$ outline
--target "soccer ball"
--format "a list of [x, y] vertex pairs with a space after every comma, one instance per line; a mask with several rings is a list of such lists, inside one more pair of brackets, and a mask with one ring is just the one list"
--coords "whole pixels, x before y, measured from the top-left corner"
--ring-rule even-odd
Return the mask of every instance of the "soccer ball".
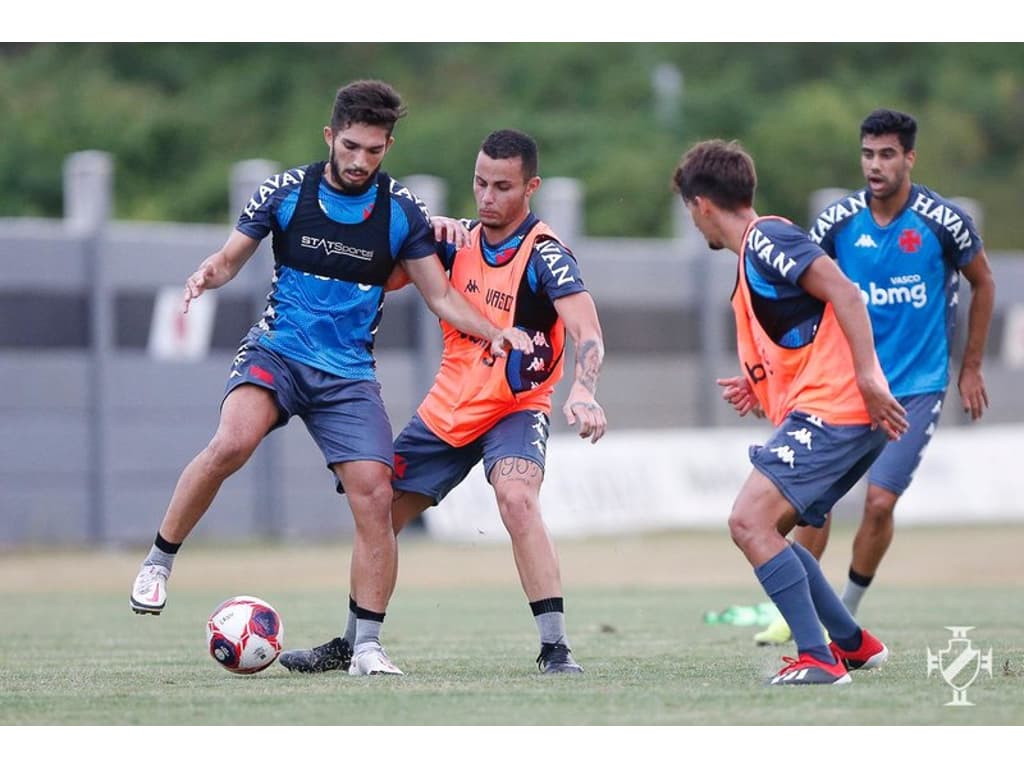
[[208, 651], [215, 661], [228, 671], [238, 674], [252, 674], [260, 671], [271, 665], [281, 652], [284, 636], [283, 625], [279, 615], [271, 605], [259, 598], [250, 596], [237, 596], [223, 602], [213, 612], [206, 623], [206, 638]]

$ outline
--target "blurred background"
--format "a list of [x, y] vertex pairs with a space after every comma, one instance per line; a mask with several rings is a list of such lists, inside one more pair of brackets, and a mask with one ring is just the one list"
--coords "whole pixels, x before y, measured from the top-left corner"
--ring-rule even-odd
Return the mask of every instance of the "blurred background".
[[[1024, 362], [1024, 140], [1024, 45], [967, 43], [787, 44], [664, 43], [0, 44], [0, 387], [0, 547], [149, 543], [182, 468], [213, 434], [224, 381], [238, 341], [262, 310], [272, 270], [268, 243], [232, 284], [200, 300], [186, 322], [175, 311], [185, 277], [225, 240], [242, 206], [267, 175], [327, 157], [322, 135], [337, 87], [360, 77], [388, 80], [410, 107], [383, 166], [441, 214], [473, 216], [472, 167], [481, 138], [495, 128], [518, 127], [538, 139], [544, 183], [534, 207], [573, 248], [601, 313], [607, 356], [599, 391], [624, 459], [641, 464], [662, 433], [710, 439], [737, 420], [719, 399], [713, 379], [735, 369], [730, 297], [735, 260], [709, 251], [685, 220], [668, 182], [681, 153], [694, 141], [708, 137], [739, 138], [758, 162], [758, 212], [782, 214], [803, 225], [841, 190], [860, 188], [859, 123], [876, 106], [912, 112], [920, 121], [914, 180], [964, 204], [977, 220], [996, 274], [997, 305], [984, 366], [993, 406], [979, 430], [999, 429], [999, 441], [982, 441], [961, 461], [980, 465], [1020, 443], [1024, 408], [1017, 393]], [[298, 421], [272, 435], [246, 467], [226, 484], [196, 538], [304, 539], [346, 534], [352, 523], [309, 436]], [[395, 431], [403, 426], [432, 380], [440, 349], [436, 322], [411, 288], [389, 297], [377, 343], [380, 377]], [[965, 423], [958, 408], [948, 403], [936, 446]], [[554, 440], [567, 429], [556, 410]]]

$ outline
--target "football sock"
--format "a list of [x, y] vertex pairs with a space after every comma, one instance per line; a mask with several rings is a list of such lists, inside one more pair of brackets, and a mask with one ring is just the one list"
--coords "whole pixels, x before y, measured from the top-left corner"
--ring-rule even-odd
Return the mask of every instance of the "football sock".
[[791, 547], [803, 565], [807, 575], [808, 584], [814, 606], [820, 620], [833, 640], [843, 648], [849, 650], [843, 643], [854, 642], [854, 648], [859, 647], [860, 628], [851, 614], [824, 576], [819, 563], [809, 551], [798, 543], [794, 542]]
[[848, 580], [842, 596], [842, 600], [851, 614], [855, 615], [859, 608], [859, 604], [863, 596], [873, 579], [873, 576], [864, 576], [856, 572], [851, 568], [848, 575]]
[[538, 628], [541, 643], [562, 644], [568, 646], [565, 627], [563, 598], [557, 597], [555, 598], [548, 598], [529, 603]]
[[169, 572], [172, 568], [175, 557], [181, 545], [168, 542], [158, 533], [149, 553], [143, 562], [143, 565], [157, 565], [166, 568]]
[[380, 643], [380, 634], [385, 617], [385, 613], [377, 613], [357, 606], [356, 611], [357, 618], [356, 623], [355, 641], [352, 648], [355, 648], [365, 643], [371, 642]]
[[831, 663], [836, 662], [825, 642], [823, 631], [811, 597], [806, 570], [791, 546], [787, 546], [773, 558], [754, 569], [755, 574], [768, 596], [772, 599], [790, 628], [799, 653], [807, 653], [824, 662]]
[[357, 621], [357, 605], [353, 597], [349, 596], [349, 607], [346, 627], [344, 635], [344, 639], [348, 642], [350, 647], [354, 647], [356, 635]]

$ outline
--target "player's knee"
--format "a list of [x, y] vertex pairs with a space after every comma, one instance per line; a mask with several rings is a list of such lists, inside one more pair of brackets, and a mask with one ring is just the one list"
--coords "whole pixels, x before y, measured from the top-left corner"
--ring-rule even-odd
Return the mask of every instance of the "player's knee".
[[226, 435], [218, 433], [211, 441], [205, 450], [203, 456], [208, 469], [212, 473], [221, 477], [226, 477], [241, 468], [253, 453], [258, 443], [236, 435]]
[[732, 511], [728, 520], [728, 528], [733, 541], [740, 549], [745, 551], [750, 542], [756, 538], [760, 530], [755, 518], [741, 510], [734, 508]]
[[393, 497], [393, 492], [390, 483], [381, 483], [376, 485], [354, 489], [346, 488], [346, 492], [349, 497], [349, 503], [354, 515], [370, 524], [378, 525], [386, 523], [389, 528], [391, 524], [391, 508]]
[[893, 518], [895, 503], [898, 498], [888, 492], [879, 494], [870, 494], [866, 497], [864, 512], [864, 522], [869, 525], [877, 526], [890, 524]]
[[519, 488], [508, 488], [498, 493], [498, 505], [502, 520], [512, 537], [528, 529], [539, 520], [539, 504], [535, 495], [527, 490]]

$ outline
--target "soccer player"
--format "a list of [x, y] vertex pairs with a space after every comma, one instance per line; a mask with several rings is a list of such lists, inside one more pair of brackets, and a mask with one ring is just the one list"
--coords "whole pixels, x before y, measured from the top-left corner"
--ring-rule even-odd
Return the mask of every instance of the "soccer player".
[[[995, 286], [982, 241], [968, 213], [929, 189], [911, 181], [910, 173], [916, 160], [916, 121], [911, 115], [880, 108], [867, 116], [861, 124], [861, 168], [868, 186], [829, 205], [812, 226], [811, 236], [858, 286], [870, 316], [878, 356], [891, 389], [908, 413], [909, 429], [900, 441], [888, 444], [871, 468], [861, 522], [854, 538], [847, 582], [841, 598], [854, 615], [894, 536], [894, 506], [907, 488], [937, 427], [946, 392], [958, 302], [959, 274], [965, 275], [971, 287], [966, 340], [958, 380], [961, 405], [972, 420], [980, 419], [989, 402], [981, 367], [993, 309]], [[797, 531], [796, 539], [820, 559], [828, 540], [829, 524], [822, 528]], [[780, 644], [790, 640], [789, 626], [780, 618], [754, 637], [759, 644]]]
[[[583, 669], [572, 655], [566, 631], [560, 573], [556, 549], [540, 513], [539, 494], [544, 475], [552, 393], [562, 374], [565, 337], [570, 336], [576, 349], [574, 379], [563, 413], [570, 425], [577, 425], [579, 436], [597, 442], [606, 431], [606, 416], [594, 396], [603, 358], [602, 333], [594, 302], [585, 287], [575, 257], [552, 230], [530, 211], [530, 199], [540, 186], [537, 145], [530, 136], [515, 130], [499, 130], [486, 137], [477, 156], [473, 180], [478, 219], [469, 223], [470, 243], [463, 248], [446, 247], [444, 260], [453, 286], [494, 323], [515, 325], [533, 338], [533, 353], [513, 351], [505, 359], [494, 359], [483, 339], [462, 333], [443, 321], [444, 352], [435, 382], [416, 413], [395, 441], [395, 498], [392, 511], [396, 532], [447, 495], [481, 461], [496, 498], [500, 516], [510, 536], [519, 576], [540, 636], [539, 670], [543, 673], [581, 673]], [[355, 630], [352, 612], [345, 635], [312, 649], [282, 653], [281, 664], [294, 671], [315, 672], [344, 668]]]
[[[848, 669], [877, 667], [889, 657], [887, 648], [858, 625], [824, 577], [816, 559], [803, 547], [784, 538], [798, 524], [820, 527], [833, 504], [857, 482], [890, 438], [898, 438], [907, 428], [904, 410], [891, 394], [875, 354], [868, 316], [857, 289], [801, 228], [778, 216], [759, 216], [752, 206], [757, 180], [753, 161], [738, 143], [713, 140], [698, 143], [683, 156], [672, 180], [695, 224], [713, 250], [726, 248], [738, 255], [737, 283], [732, 296], [741, 376], [718, 380], [724, 395], [741, 414], [760, 409], [777, 428], [764, 445], [749, 449], [753, 469], [735, 500], [728, 524], [732, 538], [754, 569], [759, 582], [793, 629], [798, 653], [769, 681], [772, 685], [849, 683]], [[833, 640], [826, 644], [822, 623]]]
[[478, 338], [488, 353], [503, 358], [507, 344], [518, 351], [532, 351], [532, 343], [521, 330], [498, 328], [471, 307], [449, 283], [436, 255], [433, 236], [425, 211], [411, 193], [379, 168], [394, 141], [393, 126], [407, 111], [391, 85], [377, 81], [356, 81], [339, 89], [324, 136], [329, 159], [269, 177], [245, 207], [224, 246], [207, 258], [186, 281], [183, 306], [233, 279], [268, 234], [273, 234], [274, 274], [264, 315], [249, 331], [232, 362], [214, 438], [183, 470], [152, 546], [131, 589], [130, 606], [138, 614], [161, 614], [167, 599], [166, 585], [179, 547], [210, 506], [224, 480], [244, 465], [266, 434], [298, 415], [319, 447], [340, 491], [347, 493], [355, 524], [351, 569], [352, 594], [358, 619], [350, 674], [402, 674], [383, 650], [379, 637], [393, 578], [397, 549], [391, 521], [392, 431], [376, 379], [372, 347], [383, 306], [384, 286], [396, 263], [401, 263], [433, 311], [464, 332]]

